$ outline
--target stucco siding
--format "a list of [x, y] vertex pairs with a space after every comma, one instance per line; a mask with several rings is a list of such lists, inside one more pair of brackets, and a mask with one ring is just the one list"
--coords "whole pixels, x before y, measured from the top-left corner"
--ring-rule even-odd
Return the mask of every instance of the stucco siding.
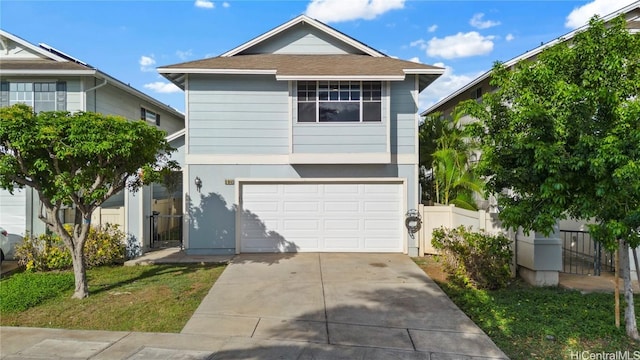
[[273, 76], [191, 76], [188, 83], [189, 95], [188, 111], [189, 123], [189, 153], [194, 154], [287, 154], [289, 150], [288, 130], [289, 112], [288, 83], [275, 81]]

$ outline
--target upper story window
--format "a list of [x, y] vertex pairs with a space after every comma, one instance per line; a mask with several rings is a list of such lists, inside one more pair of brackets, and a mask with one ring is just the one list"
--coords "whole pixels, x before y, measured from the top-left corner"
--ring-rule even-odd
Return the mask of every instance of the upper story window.
[[144, 120], [155, 125], [160, 125], [160, 114], [154, 112], [144, 108], [141, 108], [141, 120]]
[[297, 87], [298, 122], [380, 122], [382, 118], [382, 83], [367, 81], [299, 81]]
[[482, 87], [479, 87], [475, 89], [474, 93], [474, 97], [477, 102], [481, 102], [482, 100], [483, 91], [482, 93]]
[[20, 103], [26, 104], [32, 107], [35, 112], [61, 110], [66, 110], [66, 82], [2, 82], [0, 85], [0, 106], [9, 106]]

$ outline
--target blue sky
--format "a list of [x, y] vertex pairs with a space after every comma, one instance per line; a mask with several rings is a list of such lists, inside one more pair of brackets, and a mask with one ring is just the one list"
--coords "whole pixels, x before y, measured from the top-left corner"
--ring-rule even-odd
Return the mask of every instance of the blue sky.
[[315, 0], [259, 1], [237, 0], [218, 1], [202, 0], [146, 1], [29, 1], [1, 0], [0, 5], [0, 28], [35, 44], [46, 43], [99, 69], [179, 110], [184, 112], [184, 94], [155, 71], [156, 67], [219, 55], [301, 14], [307, 14], [368, 45], [393, 57], [446, 67], [446, 73], [420, 95], [421, 111], [490, 68], [495, 61], [506, 61], [568, 32], [585, 23], [594, 14], [606, 15], [633, 2], [629, 0], [574, 0], [503, 1], [353, 0]]

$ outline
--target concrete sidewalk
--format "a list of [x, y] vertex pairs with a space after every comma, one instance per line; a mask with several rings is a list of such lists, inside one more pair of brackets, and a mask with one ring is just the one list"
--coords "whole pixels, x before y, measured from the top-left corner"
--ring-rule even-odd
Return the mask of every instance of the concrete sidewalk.
[[210, 291], [180, 334], [87, 331], [4, 327], [0, 328], [0, 359], [310, 359], [454, 359], [507, 358], [479, 328], [447, 298], [445, 294], [405, 255], [393, 254], [282, 254], [242, 255], [235, 257]]

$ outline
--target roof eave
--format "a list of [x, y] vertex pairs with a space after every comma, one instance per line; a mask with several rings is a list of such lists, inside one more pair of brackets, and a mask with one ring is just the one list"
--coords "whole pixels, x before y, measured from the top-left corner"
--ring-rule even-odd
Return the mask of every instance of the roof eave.
[[300, 74], [298, 75], [276, 75], [276, 80], [285, 81], [293, 80], [300, 81], [330, 81], [328, 80], [337, 81], [343, 80], [358, 81], [358, 80], [365, 81], [401, 81], [405, 79], [405, 75], [308, 75]]
[[70, 70], [48, 69], [35, 69], [31, 70], [21, 69], [0, 69], [0, 75], [51, 75], [66, 76], [89, 75], [96, 75], [96, 70]]
[[118, 88], [127, 92], [133, 95], [143, 99], [176, 116], [184, 120], [184, 114], [175, 109], [168, 105], [163, 103], [139, 90], [134, 88], [111, 76], [103, 72], [98, 70], [96, 74], [97, 77], [105, 79], [110, 83]]

